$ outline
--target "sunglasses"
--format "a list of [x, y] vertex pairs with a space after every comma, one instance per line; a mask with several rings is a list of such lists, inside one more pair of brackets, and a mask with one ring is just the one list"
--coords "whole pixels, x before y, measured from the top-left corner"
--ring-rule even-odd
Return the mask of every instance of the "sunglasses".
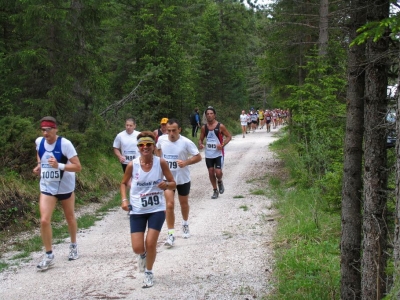
[[40, 131], [41, 129], [42, 133], [46, 132], [46, 133], [50, 132], [53, 128], [41, 128]]
[[151, 143], [140, 143], [142, 144], [138, 144], [138, 147], [142, 148], [146, 146], [146, 147], [150, 147], [155, 144]]

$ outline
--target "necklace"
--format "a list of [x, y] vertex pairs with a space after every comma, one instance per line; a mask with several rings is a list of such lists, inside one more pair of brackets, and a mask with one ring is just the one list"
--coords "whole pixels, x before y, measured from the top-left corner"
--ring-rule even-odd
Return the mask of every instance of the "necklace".
[[140, 158], [141, 165], [149, 166], [150, 165], [153, 163], [153, 159], [150, 159], [152, 160], [148, 163], [146, 163], [141, 159]]

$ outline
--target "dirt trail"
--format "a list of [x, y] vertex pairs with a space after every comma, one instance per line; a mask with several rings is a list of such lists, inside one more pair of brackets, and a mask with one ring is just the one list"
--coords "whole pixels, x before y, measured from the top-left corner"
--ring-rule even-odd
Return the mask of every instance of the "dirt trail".
[[258, 299], [268, 294], [271, 289], [271, 274], [273, 266], [273, 252], [271, 242], [276, 224], [272, 217], [275, 213], [271, 206], [271, 200], [262, 195], [252, 195], [250, 191], [260, 189], [264, 184], [261, 178], [270, 170], [276, 161], [267, 146], [275, 140], [274, 131], [267, 133], [264, 129], [248, 134], [243, 139], [241, 135], [236, 136], [226, 148], [224, 171], [225, 193], [215, 200], [211, 199], [212, 190], [204, 160], [191, 167], [192, 187], [190, 197], [190, 221], [191, 238], [183, 239], [180, 235], [181, 217], [179, 203], [176, 196], [176, 245], [168, 250], [163, 245], [166, 235], [165, 223], [159, 242], [158, 253], [153, 270], [155, 278], [154, 287], [147, 289], [142, 289], [143, 274], [138, 272], [136, 258], [131, 249], [129, 233], [129, 219], [125, 212], [120, 209], [113, 210], [89, 229], [81, 230], [78, 235], [80, 258], [71, 262], [67, 260], [69, 241], [54, 245], [55, 267], [44, 272], [37, 272], [35, 267], [43, 253], [33, 253], [29, 262], [11, 268], [0, 274], [0, 299], [7, 299], [197, 299]]

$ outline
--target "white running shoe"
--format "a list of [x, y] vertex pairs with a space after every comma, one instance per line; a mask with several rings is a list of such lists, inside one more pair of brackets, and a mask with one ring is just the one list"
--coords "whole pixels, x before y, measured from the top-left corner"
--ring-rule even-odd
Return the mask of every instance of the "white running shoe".
[[141, 255], [138, 255], [137, 261], [138, 265], [138, 268], [140, 272], [144, 272], [145, 271], [146, 263], [146, 257], [142, 258]]
[[78, 249], [77, 245], [73, 246], [75, 245], [70, 244], [70, 248], [69, 246], [70, 252], [68, 258], [69, 261], [78, 259], [79, 258]]
[[173, 247], [174, 241], [175, 241], [175, 237], [171, 234], [168, 234], [167, 240], [166, 241], [164, 245], [165, 246], [169, 248]]
[[145, 277], [143, 283], [145, 284], [141, 287], [143, 288], [147, 288], [152, 287], [154, 283], [153, 280], [153, 273], [151, 272], [145, 272]]
[[182, 225], [182, 237], [186, 239], [190, 237], [190, 234], [189, 225]]
[[42, 260], [37, 266], [37, 267], [39, 271], [43, 271], [48, 269], [54, 265], [54, 254], [45, 254], [44, 258]]

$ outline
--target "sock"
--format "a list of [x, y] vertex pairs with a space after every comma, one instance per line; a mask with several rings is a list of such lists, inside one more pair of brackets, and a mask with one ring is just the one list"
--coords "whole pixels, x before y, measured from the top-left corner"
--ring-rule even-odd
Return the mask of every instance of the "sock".
[[153, 273], [152, 270], [148, 270], [146, 267], [145, 272], [152, 273]]
[[142, 259], [146, 258], [147, 251], [146, 253], [146, 251], [142, 254], [140, 254], [140, 256]]
[[52, 255], [53, 253], [51, 249], [50, 251], [46, 251], [47, 256], [48, 255]]
[[182, 225], [189, 225], [188, 221], [187, 220], [183, 220], [182, 223]]
[[168, 229], [168, 235], [174, 235], [175, 229], [174, 231], [174, 227], [173, 229]]
[[71, 243], [71, 245], [74, 249], [75, 248], [77, 247], [77, 243]]

